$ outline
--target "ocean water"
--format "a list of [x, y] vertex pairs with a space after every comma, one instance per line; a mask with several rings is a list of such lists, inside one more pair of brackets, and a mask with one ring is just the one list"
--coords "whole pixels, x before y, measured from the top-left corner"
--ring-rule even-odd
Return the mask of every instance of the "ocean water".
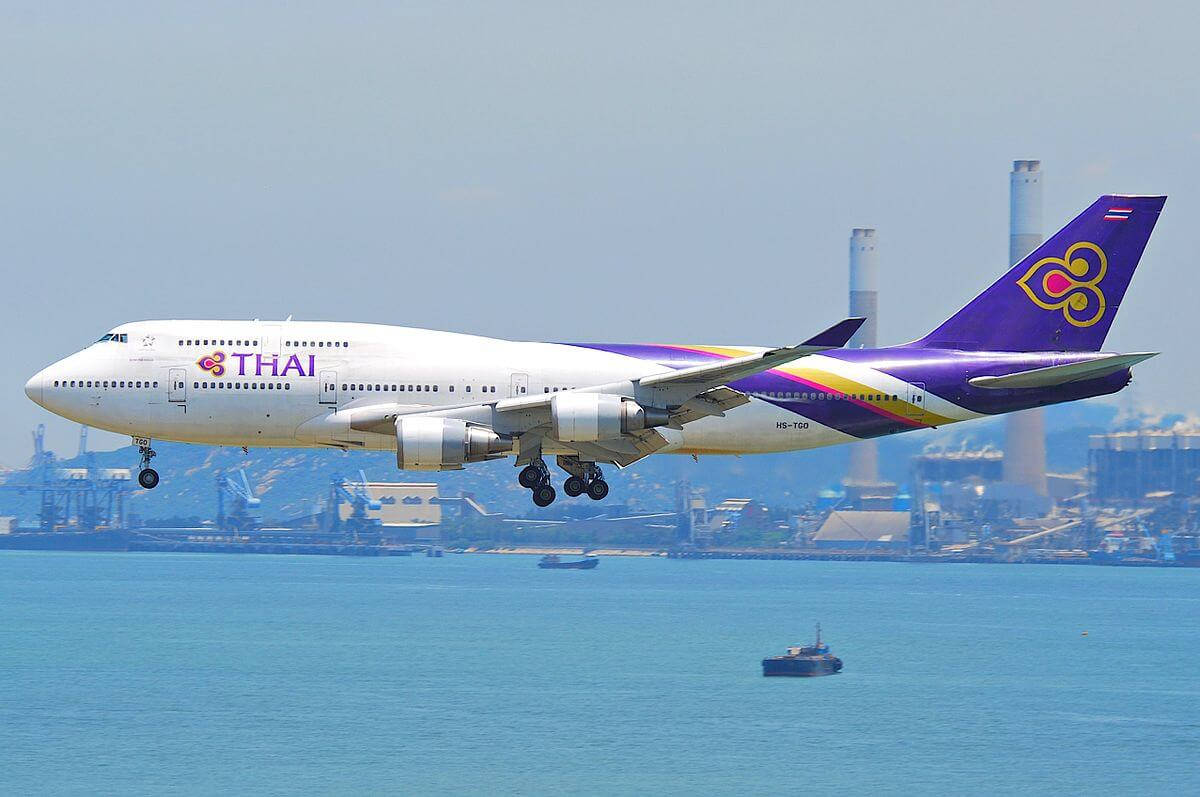
[[[777, 794], [813, 790], [847, 793], [1197, 793], [1200, 784], [1200, 571], [1093, 567], [604, 559], [596, 571], [540, 571], [532, 557], [449, 555], [442, 559], [0, 552], [0, 793], [190, 793]], [[846, 669], [838, 676], [814, 679], [763, 679], [759, 660], [811, 635], [815, 618]]]

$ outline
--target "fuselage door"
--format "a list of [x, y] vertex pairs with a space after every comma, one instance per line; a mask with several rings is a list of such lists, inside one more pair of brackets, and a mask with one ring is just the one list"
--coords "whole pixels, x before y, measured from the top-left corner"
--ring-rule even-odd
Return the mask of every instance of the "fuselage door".
[[335, 370], [322, 370], [320, 373], [320, 381], [319, 404], [337, 405], [338, 400], [338, 394], [337, 375]]
[[921, 382], [914, 382], [909, 386], [908, 405], [905, 410], [907, 417], [917, 420], [922, 419], [925, 413], [925, 402], [926, 398], [925, 383]]
[[281, 329], [279, 326], [267, 325], [260, 328], [259, 351], [265, 357], [271, 356], [279, 356], [281, 349]]
[[528, 392], [529, 382], [529, 378], [528, 374], [522, 373], [513, 373], [511, 377], [509, 397], [517, 397], [526, 395]]
[[186, 402], [186, 369], [182, 368], [172, 368], [169, 370], [168, 389], [168, 398], [169, 402]]

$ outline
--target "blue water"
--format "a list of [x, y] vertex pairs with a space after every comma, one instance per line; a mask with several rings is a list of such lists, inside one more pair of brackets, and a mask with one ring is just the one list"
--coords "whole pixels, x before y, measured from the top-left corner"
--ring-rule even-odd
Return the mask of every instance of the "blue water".
[[[528, 556], [453, 556], [437, 559], [2, 552], [0, 556], [0, 793], [380, 792], [777, 794], [806, 788], [845, 792], [1195, 792], [1200, 789], [1200, 571], [1084, 567], [605, 559], [596, 571], [539, 571]], [[841, 675], [818, 679], [763, 679], [758, 660], [810, 635], [814, 617], [846, 667]]]

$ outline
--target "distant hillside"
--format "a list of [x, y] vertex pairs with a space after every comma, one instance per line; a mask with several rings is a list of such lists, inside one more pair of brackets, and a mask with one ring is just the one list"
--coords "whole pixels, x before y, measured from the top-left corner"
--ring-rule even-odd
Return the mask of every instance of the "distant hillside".
[[[327, 495], [330, 481], [341, 476], [356, 478], [360, 468], [371, 481], [437, 482], [446, 496], [470, 492], [492, 511], [523, 515], [534, 513], [527, 491], [518, 487], [511, 459], [468, 466], [467, 470], [436, 473], [408, 473], [397, 471], [393, 453], [290, 449], [262, 449], [243, 454], [240, 449], [158, 443], [155, 464], [163, 480], [155, 491], [133, 490], [129, 510], [146, 520], [195, 516], [210, 519], [215, 513], [215, 483], [219, 473], [244, 468], [261, 500], [264, 518], [279, 519], [315, 512]], [[717, 457], [653, 456], [623, 471], [610, 466], [604, 470], [613, 490], [607, 503], [625, 503], [631, 511], [662, 510], [673, 506], [675, 485], [681, 478], [708, 492], [712, 500], [732, 496], [759, 498], [772, 505], [797, 507], [813, 499], [821, 489], [837, 485], [847, 466], [848, 446], [785, 454]], [[905, 486], [909, 479], [909, 458], [925, 448], [1003, 447], [1003, 420], [990, 419], [882, 439], [879, 443], [881, 477]], [[1047, 420], [1049, 469], [1072, 472], [1086, 466], [1087, 436], [1111, 428], [1117, 410], [1108, 404], [1082, 403], [1049, 409]], [[131, 447], [64, 461], [63, 466], [136, 467], [138, 453]], [[37, 496], [0, 490], [0, 514], [31, 520], [37, 512]], [[556, 514], [577, 504], [591, 505], [586, 499], [560, 499], [547, 514]], [[22, 471], [0, 475], [10, 485], [28, 477]]]

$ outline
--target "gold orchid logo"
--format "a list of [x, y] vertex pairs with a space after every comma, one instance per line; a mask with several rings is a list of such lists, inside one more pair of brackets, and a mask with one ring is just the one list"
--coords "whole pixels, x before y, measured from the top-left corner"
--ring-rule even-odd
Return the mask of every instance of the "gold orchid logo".
[[1067, 322], [1077, 327], [1087, 327], [1095, 324], [1103, 317], [1106, 308], [1105, 297], [1099, 286], [1107, 271], [1107, 257], [1099, 246], [1091, 242], [1081, 241], [1070, 246], [1063, 257], [1046, 257], [1036, 262], [1017, 282], [1034, 303], [1047, 310], [1061, 310]]

